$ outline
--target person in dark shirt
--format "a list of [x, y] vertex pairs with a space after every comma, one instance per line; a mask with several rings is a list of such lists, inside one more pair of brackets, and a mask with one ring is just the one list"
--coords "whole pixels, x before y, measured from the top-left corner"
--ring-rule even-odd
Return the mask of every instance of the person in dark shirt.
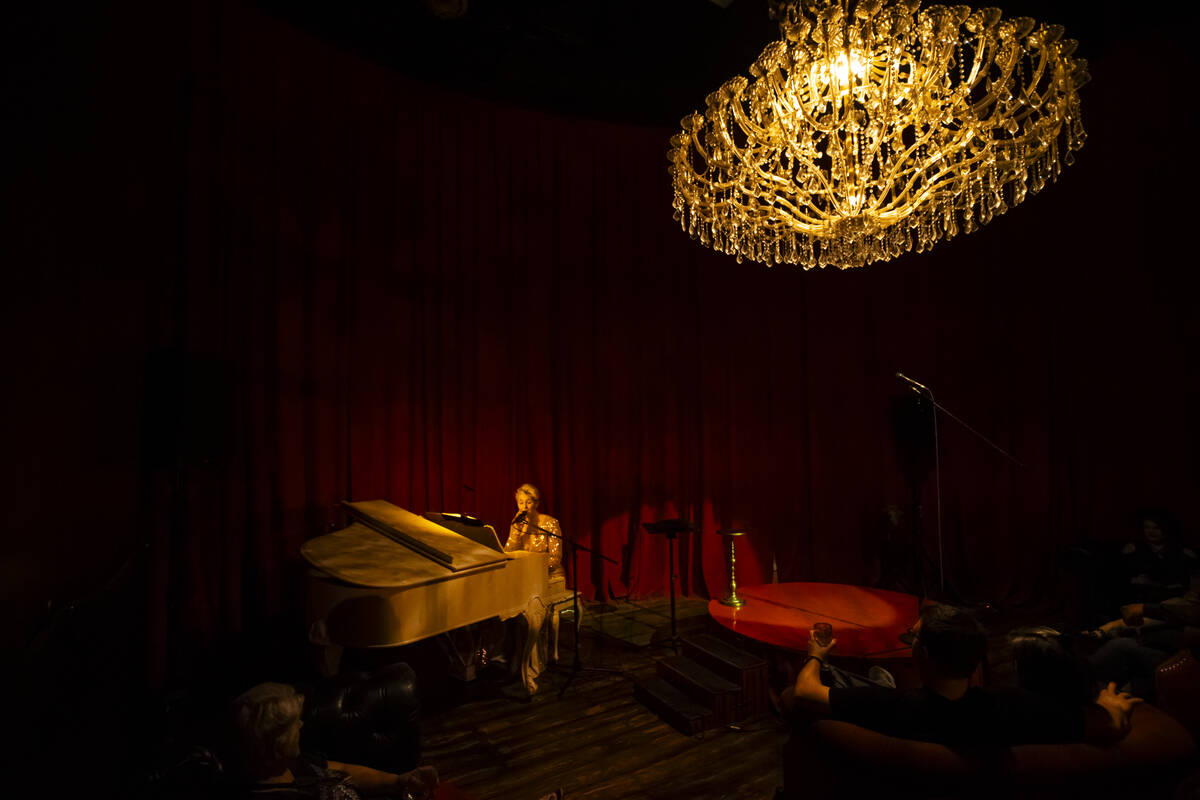
[[1119, 582], [1117, 599], [1120, 604], [1155, 603], [1183, 595], [1188, 585], [1189, 575], [1200, 566], [1200, 561], [1195, 552], [1183, 545], [1178, 524], [1169, 512], [1156, 510], [1141, 510], [1139, 514], [1140, 534], [1137, 539], [1125, 545], [1118, 562]]
[[944, 605], [934, 605], [923, 611], [913, 648], [913, 656], [923, 687], [904, 691], [873, 686], [831, 689], [820, 682], [819, 666], [836, 645], [836, 640], [824, 647], [810, 640], [809, 655], [794, 684], [783, 696], [784, 707], [810, 717], [826, 717], [848, 722], [891, 736], [963, 747], [1082, 741], [1105, 744], [1119, 740], [1128, 732], [1133, 705], [1141, 701], [1107, 686], [1093, 703], [1081, 707], [1046, 699], [1022, 689], [992, 690], [969, 686], [970, 677], [982, 659], [986, 646], [986, 632], [970, 612]]
[[1018, 686], [1043, 698], [1072, 706], [1083, 707], [1094, 701], [1097, 693], [1096, 679], [1088, 661], [1076, 654], [1067, 637], [1059, 631], [1047, 626], [1034, 626], [1015, 629], [1008, 634], [1008, 642], [1012, 651]]

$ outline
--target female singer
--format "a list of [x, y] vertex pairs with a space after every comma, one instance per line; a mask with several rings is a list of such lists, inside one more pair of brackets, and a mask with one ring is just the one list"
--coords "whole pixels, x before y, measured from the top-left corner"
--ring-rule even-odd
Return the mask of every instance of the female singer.
[[[557, 519], [538, 511], [540, 496], [539, 490], [531, 484], [526, 483], [517, 488], [515, 495], [518, 512], [513, 521], [505, 547], [505, 551], [520, 550], [549, 553], [549, 571], [551, 576], [557, 576], [561, 570], [562, 551], [561, 528]], [[555, 536], [547, 536], [543, 531], [548, 532]]]

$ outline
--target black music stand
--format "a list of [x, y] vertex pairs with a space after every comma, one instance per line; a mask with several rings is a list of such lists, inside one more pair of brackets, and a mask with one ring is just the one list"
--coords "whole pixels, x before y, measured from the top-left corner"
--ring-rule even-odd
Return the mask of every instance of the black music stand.
[[671, 635], [669, 643], [674, 651], [678, 652], [679, 639], [677, 633], [675, 589], [676, 574], [674, 540], [681, 533], [695, 532], [696, 528], [693, 524], [681, 519], [667, 519], [649, 523], [643, 523], [643, 527], [651, 534], [665, 536], [669, 544], [670, 578], [669, 586], [670, 598]]

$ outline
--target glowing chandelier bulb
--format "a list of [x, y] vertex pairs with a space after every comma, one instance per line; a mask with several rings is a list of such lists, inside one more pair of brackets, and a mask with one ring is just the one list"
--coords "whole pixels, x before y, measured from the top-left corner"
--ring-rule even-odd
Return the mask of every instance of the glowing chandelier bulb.
[[675, 215], [686, 232], [718, 251], [762, 262], [846, 268], [889, 259], [974, 230], [1054, 180], [1086, 138], [1080, 121], [1078, 90], [1088, 79], [1085, 60], [1071, 58], [1077, 43], [1062, 38], [1062, 26], [1039, 24], [1024, 16], [1005, 21], [998, 9], [935, 5], [920, 11], [920, 0], [771, 0], [771, 16], [779, 20], [782, 38], [766, 47], [749, 71], [753, 80], [737, 75], [707, 97], [705, 114], [691, 113], [669, 144]]
[[810, 84], [827, 87], [831, 83], [830, 78], [831, 74], [836, 81], [839, 93], [844, 94], [850, 92], [851, 80], [855, 83], [862, 83], [865, 79], [867, 63], [857, 51], [837, 53], [832, 62], [832, 71], [829, 63], [823, 61], [814, 63], [810, 75]]

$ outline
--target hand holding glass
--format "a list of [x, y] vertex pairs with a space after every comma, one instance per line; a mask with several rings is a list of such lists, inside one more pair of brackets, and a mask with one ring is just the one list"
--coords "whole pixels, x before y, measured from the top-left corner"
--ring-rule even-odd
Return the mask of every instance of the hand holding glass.
[[814, 641], [820, 646], [825, 647], [829, 645], [833, 639], [833, 632], [831, 623], [822, 622], [818, 622], [813, 624], [811, 631], [811, 635]]

